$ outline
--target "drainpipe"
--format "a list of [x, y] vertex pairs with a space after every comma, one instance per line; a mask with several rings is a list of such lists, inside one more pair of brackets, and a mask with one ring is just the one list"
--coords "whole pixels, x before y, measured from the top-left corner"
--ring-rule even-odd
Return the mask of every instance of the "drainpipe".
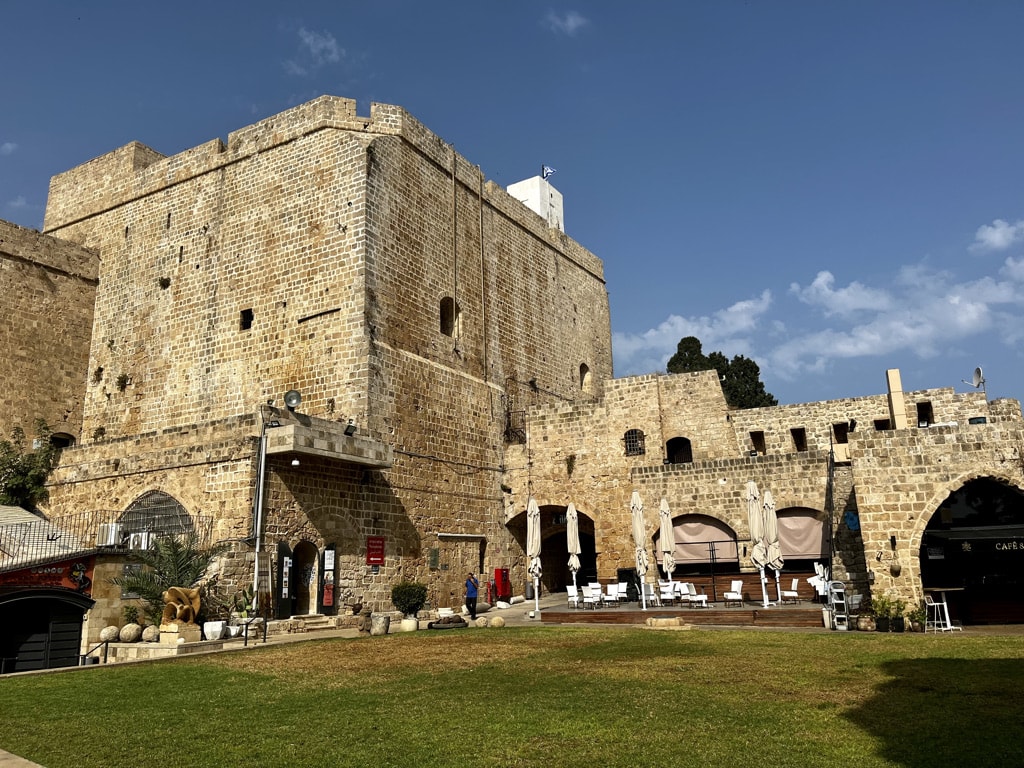
[[256, 489], [254, 503], [254, 527], [253, 534], [255, 542], [255, 550], [253, 584], [253, 602], [254, 612], [258, 614], [259, 608], [259, 577], [260, 557], [263, 534], [263, 518], [267, 446], [267, 423], [264, 419], [261, 408], [261, 428]]

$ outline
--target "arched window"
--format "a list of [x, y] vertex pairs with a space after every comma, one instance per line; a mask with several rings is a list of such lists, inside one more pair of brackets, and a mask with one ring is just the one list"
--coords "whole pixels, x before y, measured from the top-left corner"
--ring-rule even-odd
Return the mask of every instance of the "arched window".
[[449, 337], [458, 338], [461, 334], [461, 311], [456, 301], [451, 297], [444, 297], [440, 303], [440, 329], [441, 333]]
[[666, 444], [666, 454], [668, 463], [672, 464], [683, 463], [693, 463], [692, 445], [689, 439], [685, 437], [676, 437], [669, 440]]
[[579, 367], [579, 385], [582, 392], [590, 392], [591, 388], [591, 375], [589, 367], [585, 363], [581, 363]]
[[193, 520], [181, 503], [166, 493], [159, 491], [150, 491], [134, 501], [121, 516], [118, 521], [123, 527], [124, 533], [176, 534], [189, 532], [194, 530]]
[[628, 456], [643, 455], [646, 453], [645, 446], [645, 437], [643, 431], [638, 429], [630, 429], [624, 433], [625, 453]]
[[50, 435], [50, 442], [54, 447], [63, 449], [74, 445], [76, 441], [74, 436], [70, 434], [61, 432], [56, 432]]

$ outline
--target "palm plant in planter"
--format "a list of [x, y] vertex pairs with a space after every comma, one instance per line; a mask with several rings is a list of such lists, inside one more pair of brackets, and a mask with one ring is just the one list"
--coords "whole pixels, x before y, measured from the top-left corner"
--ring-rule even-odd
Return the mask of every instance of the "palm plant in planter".
[[403, 614], [404, 618], [402, 624], [403, 632], [418, 629], [417, 613], [426, 605], [427, 591], [426, 585], [417, 582], [403, 581], [393, 586], [391, 594], [391, 600], [397, 610]]

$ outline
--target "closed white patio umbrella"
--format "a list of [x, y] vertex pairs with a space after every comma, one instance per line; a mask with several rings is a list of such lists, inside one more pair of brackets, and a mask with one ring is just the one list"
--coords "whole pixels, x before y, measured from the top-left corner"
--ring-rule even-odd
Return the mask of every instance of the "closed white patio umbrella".
[[759, 569], [764, 607], [769, 607], [769, 602], [766, 584], [765, 567], [768, 563], [768, 553], [764, 535], [764, 516], [761, 498], [755, 482], [749, 481], [747, 485], [746, 495], [748, 519], [752, 544], [751, 561]]
[[646, 610], [646, 597], [644, 589], [645, 579], [649, 564], [646, 548], [646, 530], [644, 516], [643, 504], [638, 492], [633, 490], [630, 503], [632, 522], [632, 530], [636, 553], [636, 569], [640, 585], [642, 610]]
[[674, 556], [675, 548], [675, 537], [670, 508], [666, 499], [662, 498], [660, 504], [660, 529], [659, 542], [662, 555], [662, 565], [667, 580], [671, 581], [675, 566]]
[[528, 573], [534, 578], [535, 611], [539, 612], [539, 583], [542, 571], [541, 560], [541, 546], [540, 513], [539, 508], [534, 498], [530, 497], [527, 507], [527, 556], [529, 560]]
[[777, 592], [777, 599], [781, 601], [780, 571], [784, 564], [784, 558], [782, 554], [779, 536], [775, 502], [770, 491], [766, 490], [763, 497], [764, 537], [767, 554], [767, 566], [774, 568]]
[[572, 574], [573, 586], [575, 587], [577, 583], [577, 574], [581, 567], [579, 556], [581, 552], [581, 548], [579, 539], [578, 520], [578, 513], [574, 505], [570, 503], [567, 508], [566, 513], [566, 529], [567, 545], [569, 557], [568, 562], [568, 567]]

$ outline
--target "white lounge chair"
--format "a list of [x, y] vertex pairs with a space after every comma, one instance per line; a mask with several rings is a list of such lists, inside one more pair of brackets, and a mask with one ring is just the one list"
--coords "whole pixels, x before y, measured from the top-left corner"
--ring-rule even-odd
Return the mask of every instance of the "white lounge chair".
[[743, 585], [742, 580], [732, 580], [730, 590], [725, 592], [723, 602], [724, 605], [735, 604], [741, 606], [743, 605], [742, 589]]

